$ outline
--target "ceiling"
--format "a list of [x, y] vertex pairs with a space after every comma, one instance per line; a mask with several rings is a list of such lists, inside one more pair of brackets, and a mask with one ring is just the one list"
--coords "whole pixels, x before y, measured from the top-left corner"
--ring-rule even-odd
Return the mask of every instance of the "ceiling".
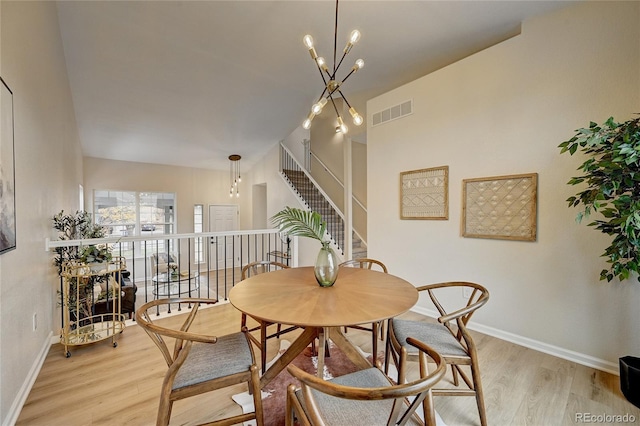
[[[244, 170], [259, 159], [275, 144], [298, 128], [323, 89], [323, 82], [301, 39], [308, 33], [314, 37], [318, 54], [332, 62], [335, 18], [335, 1], [239, 1], [58, 1], [58, 13], [71, 91], [84, 155], [101, 158], [224, 170], [229, 170], [229, 154], [242, 154]], [[339, 73], [343, 78], [357, 58], [364, 58], [365, 67], [349, 79], [341, 89], [349, 101], [367, 120], [365, 108], [367, 100], [517, 34], [522, 20], [568, 5], [568, 1], [383, 1], [344, 0], [339, 3], [338, 48], [340, 53], [351, 30], [358, 28], [363, 36], [349, 54]], [[345, 119], [355, 139], [365, 140], [367, 136]]]

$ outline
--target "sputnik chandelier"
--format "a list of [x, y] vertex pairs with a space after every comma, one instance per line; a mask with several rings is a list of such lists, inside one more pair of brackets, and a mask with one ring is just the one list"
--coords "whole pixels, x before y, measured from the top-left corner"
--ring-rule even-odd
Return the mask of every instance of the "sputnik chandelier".
[[304, 35], [303, 42], [317, 66], [323, 80], [325, 87], [318, 100], [311, 108], [311, 112], [303, 123], [303, 128], [309, 130], [315, 116], [320, 114], [326, 104], [330, 101], [337, 115], [337, 121], [336, 132], [347, 133], [348, 129], [343, 120], [334, 100], [334, 96], [338, 96], [342, 98], [347, 107], [355, 125], [360, 126], [363, 122], [362, 116], [351, 106], [342, 92], [341, 87], [348, 78], [364, 66], [364, 62], [361, 58], [357, 60], [349, 73], [340, 81], [336, 80], [336, 74], [346, 56], [351, 50], [354, 44], [358, 42], [361, 36], [359, 30], [353, 30], [351, 33], [339, 62], [336, 62], [337, 56], [337, 39], [338, 17], [338, 0], [336, 0], [334, 39], [333, 69], [330, 71], [324, 58], [318, 56], [314, 46], [313, 38], [309, 35]]
[[233, 154], [228, 157], [230, 161], [230, 189], [229, 196], [233, 198], [234, 192], [236, 197], [239, 197], [239, 185], [238, 185], [241, 181], [240, 168], [240, 164], [241, 156], [237, 154]]

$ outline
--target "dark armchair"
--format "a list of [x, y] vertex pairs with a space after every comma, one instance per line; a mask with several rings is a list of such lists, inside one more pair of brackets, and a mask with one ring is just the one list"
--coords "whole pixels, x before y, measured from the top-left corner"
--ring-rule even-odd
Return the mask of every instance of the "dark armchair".
[[[118, 284], [121, 291], [121, 305], [120, 314], [128, 314], [130, 320], [134, 316], [135, 310], [137, 286], [130, 280], [130, 272], [127, 270], [123, 270], [120, 274], [115, 272], [114, 279]], [[94, 304], [94, 315], [109, 314], [113, 312], [113, 297], [97, 300]]]

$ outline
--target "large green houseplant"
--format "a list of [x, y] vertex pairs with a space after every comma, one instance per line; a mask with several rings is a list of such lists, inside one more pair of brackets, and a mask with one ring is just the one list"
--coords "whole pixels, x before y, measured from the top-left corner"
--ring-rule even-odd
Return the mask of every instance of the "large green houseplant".
[[572, 155], [579, 151], [586, 155], [586, 161], [578, 168], [583, 174], [570, 179], [568, 185], [586, 185], [586, 187], [567, 199], [570, 208], [582, 205], [576, 219], [578, 222], [596, 212], [600, 213], [600, 218], [593, 220], [589, 225], [602, 232], [613, 237], [611, 245], [606, 248], [602, 256], [607, 258], [610, 268], [601, 270], [600, 279], [610, 281], [615, 277], [625, 280], [635, 273], [639, 282], [640, 254], [640, 118], [631, 119], [623, 123], [616, 123], [612, 117], [601, 125], [591, 122], [588, 128], [578, 129], [572, 138], [560, 144], [561, 153], [567, 152]]
[[338, 270], [338, 259], [330, 244], [330, 240], [326, 239], [326, 224], [319, 213], [286, 206], [282, 211], [277, 213], [271, 218], [272, 222], [281, 232], [291, 236], [297, 236], [311, 238], [320, 241], [321, 245], [314, 269], [316, 279], [320, 286], [327, 287], [332, 286], [337, 278]]

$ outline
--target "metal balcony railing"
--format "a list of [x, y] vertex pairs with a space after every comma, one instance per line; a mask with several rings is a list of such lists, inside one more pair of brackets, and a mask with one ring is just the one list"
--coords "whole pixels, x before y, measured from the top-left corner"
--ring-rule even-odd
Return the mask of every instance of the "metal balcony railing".
[[60, 247], [99, 245], [105, 244], [111, 247], [113, 255], [123, 257], [126, 263], [130, 281], [137, 287], [135, 294], [135, 304], [139, 306], [153, 299], [181, 297], [201, 297], [227, 301], [229, 291], [241, 278], [242, 266], [255, 261], [274, 260], [293, 266], [297, 266], [297, 256], [293, 255], [297, 242], [296, 238], [290, 239], [282, 236], [276, 229], [261, 230], [184, 234], [174, 234], [154, 235], [150, 237], [113, 237], [97, 239], [80, 240], [46, 241], [46, 250], [53, 251]]

